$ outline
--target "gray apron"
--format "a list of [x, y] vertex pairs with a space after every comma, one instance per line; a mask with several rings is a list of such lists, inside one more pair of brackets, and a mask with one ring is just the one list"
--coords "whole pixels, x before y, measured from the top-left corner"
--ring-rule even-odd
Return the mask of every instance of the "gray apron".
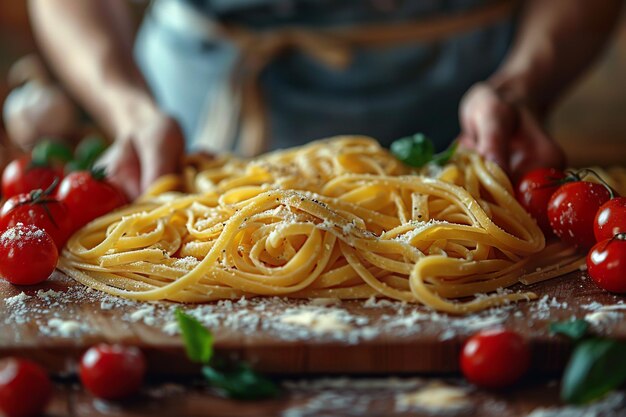
[[[349, 67], [341, 70], [333, 69], [297, 51], [278, 56], [263, 72], [260, 80], [269, 110], [271, 147], [275, 149], [301, 145], [311, 140], [339, 134], [361, 134], [373, 136], [386, 146], [395, 139], [417, 132], [423, 132], [432, 137], [439, 149], [444, 148], [459, 133], [458, 104], [462, 96], [473, 83], [486, 79], [498, 67], [510, 44], [512, 29], [512, 18], [495, 24], [430, 44], [415, 43], [383, 48], [360, 48], [355, 50]], [[407, 0], [403, 1], [325, 0], [157, 0], [148, 12], [138, 35], [136, 47], [137, 60], [160, 105], [179, 120], [186, 136], [189, 151], [198, 147], [204, 118], [216, 99], [215, 93], [227, 80], [237, 55], [236, 47], [226, 39], [212, 36], [205, 23], [207, 18], [257, 29], [294, 25], [309, 27], [326, 27], [376, 22], [397, 22], [468, 10], [485, 4], [486, 0]]]

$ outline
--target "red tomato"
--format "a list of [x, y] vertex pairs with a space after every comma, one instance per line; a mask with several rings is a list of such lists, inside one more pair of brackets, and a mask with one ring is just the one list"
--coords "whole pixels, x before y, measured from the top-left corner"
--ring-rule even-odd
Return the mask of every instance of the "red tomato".
[[53, 183], [55, 179], [61, 180], [63, 177], [63, 170], [59, 168], [32, 166], [30, 156], [27, 155], [15, 160], [8, 164], [3, 173], [2, 178], [2, 194], [4, 198], [9, 198], [15, 195], [29, 192], [36, 189], [46, 189]]
[[596, 215], [594, 222], [594, 234], [597, 241], [599, 242], [606, 239], [609, 239], [620, 233], [626, 233], [626, 197], [618, 197], [610, 200], [601, 206]]
[[52, 385], [47, 374], [39, 365], [27, 360], [10, 357], [0, 360], [0, 413], [5, 416], [10, 417], [32, 417], [41, 415], [45, 409], [50, 399], [52, 392]]
[[561, 185], [560, 181], [566, 177], [565, 172], [552, 168], [540, 168], [529, 172], [522, 179], [518, 185], [517, 190], [517, 199], [520, 203], [532, 217], [536, 219], [538, 225], [547, 236], [553, 234], [549, 221], [547, 211], [548, 203], [552, 195]]
[[590, 248], [595, 242], [593, 225], [595, 216], [600, 206], [611, 198], [610, 192], [604, 185], [583, 181], [577, 181], [562, 185], [552, 196], [548, 204], [548, 215], [552, 229], [562, 241], [583, 248]]
[[469, 381], [478, 386], [488, 388], [499, 388], [511, 385], [521, 378], [526, 372], [530, 363], [530, 352], [528, 346], [522, 337], [513, 331], [502, 329], [483, 330], [472, 336], [465, 344], [461, 353], [460, 364], [463, 374]]
[[76, 229], [81, 227], [93, 220], [121, 206], [127, 204], [127, 200], [121, 190], [96, 173], [92, 173], [88, 171], [77, 171], [69, 174], [60, 184], [57, 193], [57, 198], [61, 201], [65, 203], [69, 210]]
[[17, 285], [33, 285], [45, 281], [52, 273], [56, 266], [58, 258], [57, 248], [50, 236], [43, 230], [31, 225], [19, 224], [8, 229], [0, 236], [0, 271], [0, 276], [11, 283]]
[[89, 349], [82, 357], [80, 367], [80, 378], [84, 386], [96, 397], [108, 400], [120, 399], [136, 393], [141, 388], [146, 368], [145, 361], [142, 353], [137, 347], [127, 347], [119, 345], [110, 345], [100, 344]]
[[598, 243], [592, 248], [587, 257], [587, 262], [588, 274], [596, 283], [600, 287], [608, 291], [622, 294], [626, 293], [626, 235], [618, 235], [618, 237], [602, 241]]
[[[41, 194], [41, 189], [29, 194], [19, 194], [12, 197], [5, 202], [0, 211], [0, 230], [4, 230], [17, 225], [19, 223], [26, 225], [33, 225], [46, 231], [52, 238], [58, 248], [62, 248], [72, 232], [72, 221], [65, 204], [53, 198]], [[39, 192], [39, 197], [35, 194]]]

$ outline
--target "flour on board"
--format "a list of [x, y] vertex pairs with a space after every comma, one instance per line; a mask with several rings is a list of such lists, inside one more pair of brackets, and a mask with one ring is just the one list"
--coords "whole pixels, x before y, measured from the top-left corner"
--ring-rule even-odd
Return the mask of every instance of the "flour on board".
[[421, 388], [416, 391], [397, 395], [396, 400], [396, 410], [401, 411], [407, 411], [415, 409], [420, 409], [426, 411], [438, 412], [451, 411], [457, 411], [469, 408], [472, 404], [468, 396], [468, 389], [456, 386], [452, 386], [439, 382], [435, 382]]
[[[42, 330], [42, 334], [57, 337], [75, 337], [82, 334], [101, 334], [104, 330], [98, 327], [99, 320], [90, 321], [89, 317], [103, 315], [116, 321], [118, 327], [130, 329], [137, 324], [152, 327], [174, 337], [180, 332], [174, 312], [180, 307], [214, 332], [219, 339], [221, 332], [247, 334], [262, 333], [270, 337], [285, 341], [308, 340], [331, 341], [352, 344], [381, 337], [405, 338], [419, 335], [440, 340], [463, 338], [479, 330], [509, 323], [513, 325], [519, 323], [536, 332], [545, 333], [546, 325], [540, 321], [550, 320], [557, 311], [561, 317], [570, 309], [568, 303], [553, 297], [545, 296], [530, 304], [523, 314], [516, 303], [493, 308], [478, 313], [462, 316], [453, 316], [404, 302], [373, 298], [362, 301], [343, 301], [333, 298], [305, 300], [295, 300], [278, 297], [241, 298], [237, 300], [225, 300], [214, 303], [195, 305], [185, 305], [164, 302], [154, 303], [139, 302], [104, 294], [77, 284], [60, 274], [55, 274], [48, 282], [54, 289], [19, 293], [5, 299], [5, 314], [1, 319], [5, 324], [18, 326], [32, 321]], [[604, 308], [605, 312], [587, 317], [593, 322], [616, 318], [626, 306], [619, 303], [607, 306], [597, 303], [590, 303], [583, 308], [592, 313]], [[65, 321], [75, 320], [85, 324], [78, 331], [72, 324], [59, 327], [57, 322], [50, 319]], [[88, 308], [90, 313], [85, 318], [77, 319], [80, 309]], [[369, 309], [376, 309], [374, 315]]]

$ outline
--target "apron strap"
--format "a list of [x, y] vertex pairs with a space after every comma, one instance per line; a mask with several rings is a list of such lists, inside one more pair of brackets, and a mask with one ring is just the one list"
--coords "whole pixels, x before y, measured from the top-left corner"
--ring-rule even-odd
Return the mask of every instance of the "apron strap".
[[230, 40], [237, 46], [240, 52], [228, 82], [220, 85], [201, 127], [197, 142], [202, 149], [222, 153], [231, 151], [238, 135], [237, 153], [243, 156], [250, 157], [267, 151], [269, 143], [268, 136], [267, 109], [259, 83], [259, 75], [275, 58], [286, 51], [299, 50], [331, 68], [344, 69], [351, 63], [353, 47], [385, 47], [414, 42], [434, 42], [497, 23], [512, 15], [518, 4], [518, 0], [500, 0], [483, 7], [460, 13], [415, 21], [379, 24], [365, 24], [356, 26], [313, 29], [289, 26], [268, 30], [253, 30], [239, 26], [221, 24], [211, 20], [211, 28], [221, 36]]

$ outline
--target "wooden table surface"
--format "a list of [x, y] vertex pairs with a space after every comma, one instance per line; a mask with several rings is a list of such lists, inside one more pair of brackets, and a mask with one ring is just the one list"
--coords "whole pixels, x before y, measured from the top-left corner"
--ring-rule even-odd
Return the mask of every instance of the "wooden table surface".
[[[283, 417], [359, 416], [365, 417], [413, 416], [479, 417], [617, 417], [626, 416], [626, 393], [622, 391], [614, 392], [598, 402], [587, 406], [565, 406], [558, 401], [558, 383], [555, 379], [526, 381], [511, 390], [500, 392], [490, 392], [478, 390], [459, 379], [449, 379], [414, 377], [388, 378], [342, 378], [335, 377], [323, 379], [291, 380], [283, 381], [283, 390], [278, 398], [264, 401], [244, 402], [225, 399], [206, 387], [186, 381], [155, 383], [146, 387], [141, 394], [128, 403], [106, 403], [96, 399], [82, 390], [78, 384], [66, 383], [57, 385], [54, 399], [46, 415], [59, 417], [98, 416], [139, 417], [172, 416], [182, 417], [193, 416], [254, 417], [278, 416]], [[462, 407], [445, 410], [424, 408], [414, 405], [406, 405], [405, 399], [429, 384], [443, 384], [453, 387], [460, 387], [468, 392], [469, 403]]]
[[[48, 414], [58, 416], [214, 416], [381, 416], [404, 415], [574, 417], [626, 416], [626, 398], [623, 393], [615, 393], [590, 409], [565, 408], [558, 400], [558, 373], [566, 362], [570, 346], [566, 340], [548, 333], [548, 324], [553, 321], [594, 316], [599, 320], [594, 331], [626, 339], [626, 329], [624, 297], [614, 296], [598, 289], [582, 271], [530, 287], [541, 297], [539, 301], [515, 304], [470, 317], [453, 317], [431, 313], [419, 307], [378, 300], [332, 303], [245, 300], [239, 302], [184, 307], [208, 319], [215, 334], [218, 355], [235, 355], [250, 362], [257, 369], [273, 375], [284, 387], [278, 399], [252, 403], [227, 400], [202, 385], [197, 376], [198, 369], [186, 360], [179, 336], [167, 331], [175, 305], [149, 304], [116, 300], [78, 285], [58, 273], [45, 285], [23, 289], [0, 283], [0, 356], [15, 355], [29, 357], [44, 365], [60, 382]], [[530, 342], [533, 355], [531, 374], [524, 383], [512, 390], [496, 393], [477, 390], [458, 377], [458, 354], [464, 340], [478, 329], [501, 324], [522, 333]], [[130, 343], [141, 347], [148, 358], [150, 377], [142, 395], [131, 403], [110, 405], [94, 399], [75, 382], [76, 361], [87, 347], [101, 341]], [[437, 414], [416, 406], [403, 406], [403, 400], [434, 383], [443, 383], [464, 390], [471, 401], [464, 407]], [[319, 314], [337, 314], [345, 328], [317, 332], [306, 327], [312, 323], [300, 312]], [[59, 324], [68, 320], [78, 327], [75, 334], [61, 334]]]
[[[318, 305], [317, 300], [289, 301], [278, 299], [254, 299], [198, 306], [182, 306], [202, 320], [214, 333], [217, 352], [249, 361], [260, 371], [276, 374], [381, 374], [398, 372], [449, 373], [458, 371], [458, 354], [465, 339], [479, 329], [500, 325], [515, 329], [529, 341], [533, 354], [532, 370], [537, 374], [553, 373], [562, 369], [567, 359], [570, 347], [566, 339], [549, 334], [549, 323], [592, 314], [604, 305], [615, 309], [601, 316], [607, 321], [596, 329], [617, 338], [626, 338], [626, 329], [624, 297], [613, 296], [599, 289], [581, 271], [529, 287], [541, 297], [539, 301], [515, 304], [468, 316], [450, 316], [426, 310], [422, 307], [380, 300], [342, 302]], [[98, 342], [120, 342], [141, 347], [147, 356], [151, 372], [156, 375], [187, 374], [196, 371], [187, 360], [173, 315], [179, 304], [133, 302], [102, 295], [57, 274], [43, 286], [22, 290], [0, 282], [0, 318], [0, 356], [19, 354], [38, 361], [54, 373], [67, 374], [85, 349]], [[73, 326], [70, 333], [62, 334], [66, 325]]]

